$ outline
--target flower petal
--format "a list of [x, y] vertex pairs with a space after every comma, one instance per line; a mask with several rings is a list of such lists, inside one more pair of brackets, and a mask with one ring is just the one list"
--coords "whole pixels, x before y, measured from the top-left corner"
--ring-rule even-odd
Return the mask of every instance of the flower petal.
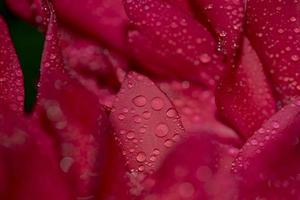
[[292, 99], [299, 97], [300, 91], [300, 70], [299, 66], [300, 60], [299, 54], [300, 50], [298, 46], [300, 39], [299, 35], [300, 31], [299, 22], [299, 9], [300, 3], [297, 1], [270, 1], [252, 0], [247, 2], [247, 33], [250, 40], [270, 75], [275, 88], [278, 93], [280, 98], [284, 103], [288, 103]]
[[[159, 70], [168, 71], [171, 76], [204, 84], [210, 87], [214, 86], [216, 78], [218, 79], [223, 69], [221, 62], [221, 58], [215, 54], [215, 50], [216, 44], [213, 38], [205, 27], [200, 24], [192, 17], [177, 7], [169, 4], [167, 2], [158, 0], [147, 0], [143, 1], [124, 1], [124, 5], [127, 13], [134, 26], [135, 34], [129, 34], [129, 39], [136, 50], [132, 52], [140, 51], [143, 52], [146, 45], [146, 52], [134, 55], [139, 62], [143, 64], [145, 68], [149, 68], [148, 64], [149, 58], [153, 59], [151, 64], [158, 69], [152, 72], [156, 73]], [[152, 52], [150, 57], [146, 54], [150, 51]]]
[[235, 148], [225, 143], [220, 142], [216, 136], [212, 133], [203, 132], [192, 135], [186, 140], [175, 148], [167, 157], [151, 181], [151, 179], [146, 182], [154, 184], [149, 193], [145, 195], [145, 200], [169, 200], [167, 199], [177, 200], [190, 199], [188, 200], [209, 199], [232, 199], [236, 193], [236, 186], [233, 178], [230, 174], [230, 164], [238, 149]]
[[105, 142], [108, 134], [111, 134], [106, 112], [100, 103], [96, 95], [90, 92], [75, 79], [71, 77], [65, 70], [60, 49], [57, 25], [53, 12], [49, 21], [48, 28], [42, 61], [41, 72], [41, 77], [39, 91], [39, 103], [36, 112], [36, 117], [42, 121], [44, 131], [55, 138], [60, 157], [60, 168], [65, 174], [75, 194], [79, 198], [92, 198], [95, 194], [101, 180], [101, 169], [105, 163]]
[[241, 144], [239, 136], [232, 130], [220, 122], [216, 117], [216, 111], [215, 98], [212, 91], [205, 89], [190, 83], [186, 81], [182, 82], [176, 81], [169, 82], [162, 82], [158, 84], [161, 90], [165, 92], [173, 103], [176, 108], [184, 126], [187, 132], [206, 132], [217, 133], [219, 137], [228, 140], [232, 140], [234, 143]]
[[224, 120], [237, 130], [237, 132], [245, 138], [250, 137], [262, 124], [266, 120], [275, 112], [275, 101], [270, 87], [263, 71], [263, 68], [255, 52], [246, 38], [244, 41], [242, 56], [240, 63], [240, 65], [235, 68], [228, 69], [216, 92], [216, 100], [219, 112]]
[[13, 110], [22, 113], [24, 109], [24, 87], [22, 71], [19, 62], [14, 48], [11, 40], [9, 34], [8, 28], [3, 19], [0, 16], [0, 28], [1, 32], [0, 37], [0, 99], [6, 103]]
[[51, 200], [55, 199], [62, 200], [69, 200], [73, 199], [70, 194], [69, 187], [63, 178], [63, 175], [59, 169], [57, 155], [51, 139], [47, 135], [43, 133], [37, 125], [36, 121], [30, 121], [16, 115], [16, 113], [10, 110], [3, 104], [0, 104], [0, 110], [1, 116], [6, 116], [0, 118], [0, 142], [1, 148], [5, 149], [4, 154], [7, 167], [7, 177], [9, 181], [7, 183], [6, 199], [17, 200], [41, 200], [39, 199]]
[[77, 32], [86, 34], [93, 37], [99, 41], [112, 47], [124, 52], [126, 48], [125, 43], [126, 33], [126, 29], [128, 21], [122, 5], [121, 0], [88, 0], [90, 1], [82, 0], [55, 0], [54, 3], [59, 19], [65, 24], [69, 27], [74, 28]]
[[222, 52], [229, 57], [229, 62], [231, 58], [232, 59], [237, 56], [236, 54], [241, 42], [242, 28], [244, 17], [244, 2], [241, 0], [228, 1], [226, 0], [192, 0], [192, 4], [196, 6], [196, 11], [200, 12], [206, 16], [206, 23], [210, 24], [210, 25], [217, 36], [218, 40], [218, 50]]
[[257, 197], [269, 199], [298, 199], [300, 186], [299, 177], [300, 170], [299, 149], [300, 112], [300, 100], [297, 101], [286, 106], [267, 121], [262, 126], [247, 142], [240, 151], [233, 165], [233, 171], [236, 175], [239, 181], [240, 198], [252, 198]]
[[156, 87], [154, 83], [146, 77], [133, 72], [130, 72], [123, 83], [120, 91], [115, 101], [111, 115], [111, 119], [117, 140], [119, 141], [124, 155], [128, 164], [128, 167], [132, 174], [137, 173], [143, 173], [148, 174], [153, 172], [169, 150], [184, 134], [184, 130], [176, 110], [170, 101], [164, 93]]

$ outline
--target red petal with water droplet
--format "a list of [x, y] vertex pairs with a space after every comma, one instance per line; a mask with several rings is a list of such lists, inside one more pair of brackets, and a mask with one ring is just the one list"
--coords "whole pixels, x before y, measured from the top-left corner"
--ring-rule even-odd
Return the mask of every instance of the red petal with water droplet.
[[56, 144], [59, 151], [60, 159], [60, 168], [65, 174], [76, 196], [88, 198], [94, 195], [101, 180], [101, 168], [104, 163], [105, 158], [104, 151], [106, 138], [110, 131], [109, 124], [106, 114], [96, 95], [90, 92], [75, 79], [65, 72], [58, 38], [57, 26], [53, 12], [48, 27], [42, 61], [38, 105], [36, 116], [41, 120], [45, 131], [56, 139]]
[[[120, 143], [124, 155], [128, 164], [129, 169], [132, 173], [132, 177], [136, 173], [141, 172], [150, 173], [155, 170], [171, 147], [179, 140], [180, 140], [183, 134], [183, 127], [176, 110], [165, 94], [150, 80], [147, 77], [131, 72], [124, 81], [114, 104], [111, 115], [111, 120], [116, 133], [116, 137]], [[167, 115], [168, 111], [173, 111], [172, 114]]]
[[0, 16], [0, 28], [1, 32], [0, 37], [0, 99], [6, 103], [13, 110], [19, 112], [23, 112], [24, 100], [24, 89], [22, 71], [14, 48], [9, 34], [8, 28], [3, 19]]
[[261, 64], [255, 52], [247, 39], [245, 39], [243, 48], [242, 57], [240, 63], [237, 67], [228, 69], [228, 70], [223, 79], [219, 84], [216, 94], [216, 101], [219, 112], [224, 120], [237, 130], [237, 132], [245, 138], [250, 137], [262, 124], [266, 120], [275, 112], [275, 101], [273, 97], [272, 92], [268, 83]]
[[300, 171], [299, 148], [300, 113], [300, 100], [286, 106], [267, 121], [262, 126], [247, 142], [240, 151], [233, 165], [233, 171], [236, 175], [239, 181], [240, 198], [254, 198], [258, 196], [267, 199], [298, 199], [300, 186], [299, 175]]
[[228, 200], [233, 198], [236, 193], [236, 186], [232, 176], [229, 174], [232, 159], [239, 150], [225, 143], [220, 142], [212, 133], [203, 132], [192, 135], [185, 141], [174, 149], [167, 157], [158, 171], [152, 179], [148, 179], [144, 184], [152, 184], [154, 185], [148, 194], [145, 195], [145, 199], [170, 200], [168, 199], [176, 200], [191, 199], [189, 200], [210, 199], [224, 199]]
[[69, 191], [69, 187], [64, 180], [58, 164], [57, 154], [51, 139], [40, 130], [35, 121], [29, 121], [17, 115], [1, 103], [0, 108], [1, 116], [6, 116], [0, 118], [0, 144], [4, 151], [3, 151], [7, 168], [6, 173], [8, 180], [5, 194], [7, 197], [3, 199], [18, 200], [41, 200], [39, 199], [51, 200], [55, 199], [62, 200], [72, 199]]
[[[67, 67], [88, 79], [95, 79], [96, 83], [102, 86], [108, 85], [115, 89], [119, 87], [119, 83], [116, 76], [113, 64], [109, 61], [108, 57], [110, 53], [107, 49], [102, 48], [96, 43], [88, 39], [82, 37], [66, 29], [60, 28], [60, 34], [61, 46], [64, 59], [65, 63]], [[117, 60], [116, 65], [121, 68], [125, 68], [119, 60]]]
[[300, 62], [300, 49], [298, 45], [300, 41], [299, 32], [300, 34], [299, 19], [299, 10], [300, 2], [296, 1], [270, 1], [252, 0], [247, 2], [247, 32], [250, 40], [270, 75], [275, 89], [276, 89], [281, 99], [285, 104], [295, 97], [299, 97], [300, 91], [300, 70], [299, 66]]
[[221, 51], [228, 56], [229, 61], [235, 57], [239, 46], [240, 46], [242, 29], [243, 22], [244, 16], [244, 2], [241, 0], [228, 1], [226, 0], [217, 1], [213, 0], [192, 0], [192, 4], [194, 4], [197, 12], [197, 14], [203, 13], [199, 16], [203, 19], [200, 20], [204, 20], [203, 15], [206, 17], [206, 21], [212, 28], [218, 39], [220, 51]]
[[69, 27], [74, 28], [77, 32], [86, 34], [93, 37], [99, 41], [112, 47], [124, 52], [126, 48], [125, 45], [126, 28], [127, 24], [127, 18], [122, 5], [121, 0], [88, 0], [90, 1], [82, 0], [71, 1], [69, 0], [55, 0], [54, 3], [59, 19], [66, 25]]
[[[141, 51], [142, 53], [135, 54], [136, 59], [147, 68], [155, 73], [160, 70], [167, 71], [173, 76], [203, 84], [210, 87], [214, 85], [216, 79], [218, 79], [223, 69], [221, 62], [221, 58], [215, 54], [216, 43], [205, 27], [200, 24], [188, 14], [184, 12], [176, 6], [171, 5], [164, 1], [154, 0], [148, 0], [144, 1], [123, 1], [126, 11], [134, 26], [136, 34], [129, 34], [129, 41], [133, 44], [134, 52]], [[149, 67], [149, 58], [152, 58], [152, 67], [157, 67], [156, 71]], [[146, 45], [147, 51], [143, 52]], [[148, 51], [152, 54], [147, 55]]]
[[161, 89], [165, 92], [173, 103], [181, 118], [183, 124], [187, 132], [202, 132], [204, 131], [218, 134], [218, 136], [227, 139], [234, 141], [239, 144], [241, 144], [240, 138], [234, 131], [223, 124], [216, 118], [216, 111], [215, 98], [213, 92], [190, 83], [186, 82], [170, 81], [172, 82], [163, 82], [158, 84]]

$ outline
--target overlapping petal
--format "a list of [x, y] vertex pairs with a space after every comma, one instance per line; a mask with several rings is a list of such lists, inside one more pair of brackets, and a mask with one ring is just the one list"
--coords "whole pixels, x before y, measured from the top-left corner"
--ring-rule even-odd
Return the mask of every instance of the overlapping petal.
[[196, 11], [200, 18], [200, 20], [205, 22], [209, 24], [213, 30], [217, 37], [218, 43], [218, 50], [227, 56], [229, 64], [233, 62], [238, 53], [238, 49], [241, 44], [242, 40], [243, 25], [245, 12], [244, 9], [244, 1], [240, 0], [232, 0], [234, 1], [222, 0], [218, 1], [214, 0], [191, 0], [192, 4], [195, 5]]
[[[159, 165], [169, 151], [184, 135], [184, 130], [176, 110], [175, 108], [166, 95], [150, 80], [146, 77], [133, 72], [128, 74], [122, 85], [121, 89], [117, 97], [112, 110], [111, 117], [112, 124], [114, 128], [117, 141], [120, 143], [124, 157], [125, 156], [130, 172], [130, 177], [134, 182], [131, 184], [138, 184], [143, 178], [143, 174], [151, 174]], [[138, 195], [141, 191], [138, 185], [133, 185], [134, 191], [130, 191]]]
[[186, 140], [175, 148], [167, 157], [158, 171], [154, 176], [153, 185], [149, 192], [145, 196], [144, 200], [165, 200], [169, 199], [176, 200], [182, 200], [187, 199], [191, 200], [206, 199], [233, 199], [237, 192], [234, 178], [229, 172], [230, 170], [231, 162], [238, 151], [237, 149], [228, 144], [221, 142], [215, 134], [206, 132], [193, 134]]
[[50, 137], [43, 133], [35, 121], [28, 120], [12, 111], [5, 106], [5, 104], [0, 105], [1, 116], [5, 116], [0, 118], [0, 137], [1, 149], [5, 159], [7, 180], [6, 184], [5, 199], [16, 200], [37, 200], [41, 199], [50, 200], [54, 199], [65, 200], [72, 199], [68, 184], [64, 181], [62, 172], [57, 164], [58, 160], [54, 145]]
[[87, 0], [89, 1], [81, 0], [72, 1], [70, 0], [55, 0], [54, 3], [59, 19], [65, 24], [69, 27], [74, 28], [77, 32], [86, 34], [93, 37], [102, 43], [119, 50], [120, 52], [126, 53], [125, 38], [126, 40], [126, 31], [128, 24], [128, 20], [124, 11], [121, 0]]
[[243, 46], [242, 55], [240, 63], [237, 67], [228, 69], [225, 75], [220, 83], [216, 92], [216, 100], [219, 112], [224, 120], [234, 128], [245, 138], [250, 137], [262, 124], [266, 120], [274, 113], [276, 109], [275, 102], [270, 85], [264, 73], [262, 65], [254, 50], [245, 38]]
[[299, 196], [299, 155], [299, 138], [300, 102], [299, 100], [286, 106], [272, 117], [257, 131], [254, 134], [243, 147], [240, 151], [233, 165], [233, 172], [236, 174], [239, 181], [240, 198], [251, 198], [259, 196], [260, 198], [273, 199], [297, 199]]
[[300, 51], [299, 44], [300, 35], [299, 16], [299, 9], [300, 3], [297, 1], [270, 1], [252, 0], [247, 2], [247, 24], [246, 29], [250, 40], [270, 75], [272, 79], [272, 82], [280, 98], [284, 103], [288, 103], [292, 99], [299, 96], [300, 88], [300, 70], [299, 65], [300, 59], [299, 55]]
[[11, 40], [9, 34], [8, 28], [3, 19], [0, 16], [0, 28], [1, 32], [0, 37], [0, 100], [4, 102], [13, 110], [19, 113], [22, 113], [24, 109], [24, 87], [22, 71], [14, 48]]
[[168, 73], [170, 77], [183, 79], [199, 83], [209, 87], [214, 86], [215, 82], [219, 77], [223, 69], [221, 62], [221, 58], [217, 56], [215, 50], [216, 44], [213, 38], [206, 28], [199, 23], [192, 17], [188, 14], [184, 12], [179, 8], [164, 1], [154, 0], [149, 0], [145, 1], [124, 1], [124, 5], [127, 13], [134, 26], [134, 31], [129, 33], [129, 41], [132, 46], [135, 58], [147, 69], [159, 75], [159, 72]]

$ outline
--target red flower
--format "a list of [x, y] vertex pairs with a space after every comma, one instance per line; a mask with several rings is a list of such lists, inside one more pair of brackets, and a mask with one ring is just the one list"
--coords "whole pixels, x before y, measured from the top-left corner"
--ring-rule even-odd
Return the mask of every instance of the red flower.
[[46, 34], [38, 88], [38, 98], [32, 113], [24, 114], [24, 90], [22, 73], [4, 19], [0, 19], [0, 129], [0, 199], [16, 200], [121, 199], [167, 200], [230, 199], [300, 199], [300, 169], [299, 148], [300, 112], [300, 90], [299, 45], [298, 1], [272, 1], [251, 0], [247, 1], [185, 0], [56, 0], [7, 0], [7, 4], [15, 14], [40, 28]]

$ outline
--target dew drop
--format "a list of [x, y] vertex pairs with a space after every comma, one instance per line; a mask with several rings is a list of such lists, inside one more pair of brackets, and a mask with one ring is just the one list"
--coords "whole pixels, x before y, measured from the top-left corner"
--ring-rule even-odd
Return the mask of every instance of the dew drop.
[[142, 115], [144, 119], [150, 119], [151, 117], [151, 112], [147, 111], [145, 111]]
[[164, 142], [164, 146], [168, 148], [172, 147], [173, 143], [173, 141], [169, 139]]
[[133, 131], [129, 131], [127, 134], [127, 138], [129, 139], [133, 139], [135, 137], [135, 133]]
[[167, 117], [172, 118], [174, 118], [177, 114], [176, 110], [172, 108], [170, 108], [167, 112], [167, 114], [166, 112]]
[[74, 159], [71, 157], [64, 157], [60, 162], [60, 167], [63, 172], [67, 173], [70, 169], [74, 162]]
[[292, 61], [298, 62], [297, 61], [299, 60], [299, 56], [297, 55], [292, 55], [291, 57]]
[[135, 105], [139, 107], [142, 107], [146, 105], [147, 101], [145, 97], [141, 95], [137, 96], [133, 99], [134, 106]]
[[158, 137], [164, 137], [168, 134], [169, 130], [169, 128], [166, 124], [162, 123], [158, 125], [155, 130], [155, 135]]
[[207, 54], [205, 53], [201, 55], [200, 58], [201, 62], [204, 63], [209, 63], [211, 61], [211, 57]]
[[153, 98], [151, 102], [151, 106], [154, 110], [158, 111], [162, 109], [164, 106], [164, 102], [160, 97], [157, 97]]
[[139, 152], [136, 157], [136, 160], [139, 162], [144, 162], [146, 159], [146, 154], [143, 152]]

